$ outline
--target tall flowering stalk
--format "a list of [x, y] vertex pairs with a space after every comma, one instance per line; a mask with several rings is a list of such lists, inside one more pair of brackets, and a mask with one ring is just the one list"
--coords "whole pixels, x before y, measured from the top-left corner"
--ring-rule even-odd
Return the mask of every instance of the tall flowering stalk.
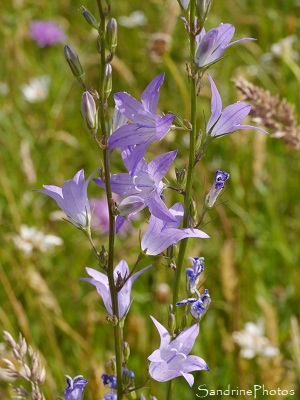
[[[178, 0], [183, 12], [189, 43], [190, 56], [188, 68], [188, 76], [190, 88], [190, 121], [181, 125], [189, 134], [189, 158], [187, 170], [176, 171], [178, 185], [186, 184], [177, 191], [183, 194], [184, 204], [176, 203], [169, 208], [162, 198], [163, 191], [171, 188], [164, 183], [164, 178], [178, 154], [177, 150], [161, 154], [147, 162], [145, 156], [148, 146], [164, 137], [171, 127], [172, 122], [183, 121], [172, 114], [161, 115], [156, 112], [160, 92], [164, 79], [164, 73], [154, 77], [142, 93], [140, 102], [127, 93], [119, 92], [114, 94], [115, 106], [113, 121], [109, 121], [107, 113], [108, 99], [112, 89], [112, 69], [111, 64], [117, 44], [117, 21], [113, 18], [107, 20], [111, 7], [111, 0], [96, 0], [99, 14], [99, 22], [85, 7], [81, 7], [82, 16], [98, 33], [97, 43], [100, 56], [100, 80], [97, 90], [86, 88], [84, 71], [75, 50], [69, 46], [65, 46], [65, 55], [73, 74], [84, 89], [81, 104], [82, 117], [95, 142], [102, 152], [102, 165], [98, 170], [101, 176], [92, 180], [105, 191], [108, 214], [108, 244], [99, 251], [92, 240], [93, 212], [87, 193], [89, 184], [95, 172], [85, 180], [83, 170], [78, 171], [73, 178], [65, 182], [62, 186], [45, 185], [43, 190], [37, 190], [54, 199], [65, 213], [68, 221], [86, 235], [103, 272], [87, 267], [88, 278], [79, 278], [94, 285], [103, 302], [108, 313], [107, 320], [113, 324], [115, 354], [111, 361], [113, 375], [102, 374], [103, 385], [109, 385], [110, 391], [103, 400], [121, 400], [125, 394], [135, 391], [134, 373], [126, 367], [130, 353], [129, 344], [123, 340], [123, 328], [131, 303], [131, 289], [134, 282], [143, 273], [150, 270], [151, 264], [136, 272], [140, 260], [148, 256], [158, 256], [165, 252], [170, 259], [169, 265], [175, 270], [172, 303], [169, 307], [169, 330], [151, 316], [161, 338], [160, 347], [149, 356], [149, 377], [160, 382], [169, 382], [167, 400], [173, 399], [173, 382], [176, 377], [183, 376], [191, 387], [194, 382], [193, 371], [210, 369], [202, 358], [189, 354], [200, 331], [200, 322], [212, 302], [208, 289], [200, 292], [199, 281], [204, 270], [204, 258], [197, 255], [189, 258], [193, 268], [186, 268], [187, 298], [180, 300], [180, 293], [183, 267], [186, 256], [188, 238], [209, 238], [207, 234], [199, 229], [207, 209], [213, 207], [229, 176], [228, 172], [217, 170], [212, 187], [203, 203], [202, 214], [198, 222], [195, 217], [197, 206], [193, 199], [194, 166], [201, 160], [203, 151], [211, 141], [240, 129], [262, 129], [242, 124], [243, 120], [249, 113], [251, 108], [247, 103], [238, 102], [223, 109], [221, 97], [211, 76], [207, 74], [211, 89], [211, 115], [205, 128], [199, 136], [197, 122], [197, 97], [200, 91], [200, 83], [207, 69], [219, 60], [225, 50], [234, 43], [254, 39], [246, 38], [230, 43], [234, 33], [234, 27], [228, 23], [206, 32], [204, 26], [211, 0]], [[134, 266], [130, 269], [125, 259], [115, 263], [115, 236], [123, 224], [145, 208], [149, 210], [148, 228], [144, 231], [140, 241], [141, 249]], [[67, 376], [67, 387], [64, 393], [65, 400], [81, 400], [87, 381], [79, 375], [73, 379]], [[127, 173], [110, 174], [110, 160], [114, 150], [119, 148]], [[184, 318], [180, 324], [178, 306], [184, 306]], [[180, 242], [177, 258], [173, 256], [173, 247]], [[119, 205], [112, 197], [113, 193], [123, 197]]]
[[[108, 249], [107, 274], [111, 296], [113, 314], [116, 318], [117, 322], [114, 326], [114, 335], [116, 364], [117, 386], [117, 393], [118, 399], [122, 398], [123, 391], [122, 382], [122, 338], [121, 327], [119, 321], [119, 317], [118, 294], [114, 279], [114, 256], [115, 234], [115, 226], [114, 203], [112, 196], [110, 174], [109, 153], [107, 148], [108, 132], [106, 126], [107, 94], [105, 85], [110, 78], [106, 75], [109, 70], [107, 66], [113, 57], [116, 45], [117, 30], [116, 21], [113, 19], [110, 20], [106, 29], [106, 16], [109, 11], [110, 6], [104, 11], [102, 0], [97, 0], [97, 5], [99, 13], [100, 19], [98, 30], [98, 39], [100, 43], [100, 74], [99, 97], [99, 117], [101, 130], [101, 134], [104, 139], [103, 154], [104, 173], [105, 179], [106, 193], [109, 216], [109, 234]], [[111, 59], [106, 59], [105, 50], [109, 44], [110, 55]]]

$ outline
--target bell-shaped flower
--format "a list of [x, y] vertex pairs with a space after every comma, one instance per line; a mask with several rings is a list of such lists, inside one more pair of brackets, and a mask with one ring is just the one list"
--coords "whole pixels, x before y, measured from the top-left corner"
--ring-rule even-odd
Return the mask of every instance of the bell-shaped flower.
[[163, 382], [173, 379], [179, 376], [183, 376], [187, 381], [190, 386], [192, 386], [194, 382], [194, 377], [190, 372], [198, 370], [209, 370], [209, 369], [205, 361], [201, 358], [197, 356], [188, 355], [192, 349], [199, 332], [199, 324], [195, 324], [182, 332], [172, 341], [169, 333], [155, 318], [151, 317], [160, 335], [161, 340], [159, 349], [155, 350], [148, 358], [150, 362], [149, 371], [151, 377], [156, 381]]
[[153, 215], [150, 218], [148, 227], [142, 238], [141, 243], [142, 250], [149, 255], [158, 255], [170, 246], [185, 238], [193, 237], [202, 238], [210, 238], [207, 234], [200, 230], [192, 228], [183, 228], [179, 229], [178, 227], [183, 217], [183, 208], [180, 202], [173, 204], [169, 211], [177, 221], [175, 222], [165, 222]]
[[137, 162], [142, 159], [147, 147], [152, 141], [161, 139], [169, 130], [174, 117], [171, 113], [164, 116], [156, 115], [156, 109], [159, 97], [159, 91], [164, 79], [164, 74], [160, 74], [152, 80], [141, 95], [141, 103], [126, 92], [119, 92], [114, 95], [115, 104], [118, 109], [131, 123], [126, 124], [121, 126], [112, 133], [108, 140], [108, 148], [125, 148], [128, 146], [138, 145], [139, 149], [136, 152]]
[[211, 116], [209, 120], [206, 128], [206, 132], [212, 136], [210, 137], [220, 137], [233, 132], [239, 129], [251, 129], [258, 130], [264, 133], [269, 133], [264, 130], [260, 128], [249, 125], [241, 125], [242, 122], [250, 112], [251, 108], [251, 105], [244, 102], [239, 101], [234, 104], [228, 106], [222, 110], [222, 101], [219, 93], [215, 84], [213, 80], [209, 74], [207, 74], [208, 78], [210, 82], [212, 94], [211, 107]]
[[[128, 196], [120, 204], [118, 210], [122, 216], [132, 215], [148, 206], [150, 212], [156, 217], [165, 221], [176, 221], [176, 220], [163, 201], [160, 196], [163, 189], [163, 184], [162, 179], [168, 170], [174, 159], [178, 151], [171, 151], [155, 158], [147, 164], [144, 159], [140, 160], [132, 177], [129, 173], [111, 174], [111, 189], [113, 193], [123, 196]], [[122, 152], [124, 162], [127, 168], [132, 154], [128, 148], [125, 158], [124, 152]], [[96, 184], [104, 188], [106, 184], [99, 178], [94, 179]]]
[[83, 392], [85, 387], [88, 382], [86, 379], [84, 379], [82, 375], [77, 376], [72, 379], [69, 375], [65, 375], [67, 380], [67, 387], [63, 393], [65, 400], [81, 400], [83, 395]]
[[256, 40], [252, 38], [243, 38], [230, 43], [235, 31], [234, 25], [228, 24], [220, 24], [219, 27], [211, 29], [210, 31], [206, 32], [204, 28], [201, 30], [200, 34], [196, 36], [197, 47], [194, 59], [195, 63], [201, 68], [219, 59], [224, 51], [229, 47], [236, 43], [241, 42], [247, 40]]
[[91, 214], [89, 201], [87, 195], [87, 186], [94, 173], [94, 171], [85, 182], [84, 175], [84, 170], [82, 169], [76, 173], [73, 179], [67, 180], [62, 186], [62, 188], [51, 185], [43, 185], [44, 190], [35, 190], [35, 192], [40, 192], [52, 197], [56, 201], [58, 205], [65, 213], [69, 221], [78, 228], [90, 228]]
[[[110, 292], [108, 279], [107, 275], [96, 270], [88, 267], [86, 267], [86, 271], [91, 278], [80, 278], [80, 280], [89, 282], [95, 286], [99, 295], [101, 296], [107, 311], [110, 315], [113, 315], [111, 296]], [[125, 317], [129, 309], [130, 305], [130, 297], [132, 286], [134, 282], [140, 275], [151, 267], [151, 265], [141, 270], [134, 274], [128, 279], [126, 281], [122, 288], [118, 292], [118, 301], [119, 317], [121, 318]], [[115, 268], [114, 271], [114, 279], [116, 285], [120, 280], [125, 280], [129, 275], [130, 273], [127, 262], [125, 260], [121, 260]]]

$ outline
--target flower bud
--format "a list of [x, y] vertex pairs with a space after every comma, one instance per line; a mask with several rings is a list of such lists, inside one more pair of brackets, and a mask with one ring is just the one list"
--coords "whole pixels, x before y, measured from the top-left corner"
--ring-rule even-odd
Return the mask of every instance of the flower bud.
[[176, 319], [174, 314], [173, 313], [169, 313], [168, 318], [168, 326], [170, 334], [173, 334], [175, 330], [176, 326]]
[[80, 10], [81, 12], [86, 21], [95, 29], [98, 30], [98, 25], [99, 25], [96, 19], [86, 7], [82, 6], [81, 5]]
[[82, 82], [85, 74], [83, 70], [77, 54], [71, 46], [65, 45], [64, 50], [65, 57], [69, 65], [74, 77], [75, 77], [80, 81], [78, 82]]
[[210, 208], [213, 207], [216, 201], [219, 194], [224, 187], [224, 183], [229, 179], [230, 175], [224, 171], [217, 170], [216, 173], [213, 186], [207, 195], [205, 201], [206, 206]]
[[102, 248], [100, 252], [98, 252], [98, 262], [99, 266], [105, 270], [107, 269], [108, 261], [108, 253], [103, 245], [102, 244]]
[[128, 342], [123, 342], [123, 355], [124, 361], [126, 364], [128, 360], [130, 355], [130, 348]]
[[166, 254], [169, 260], [169, 261], [173, 259], [176, 255], [177, 245], [175, 244], [170, 245], [167, 249]]
[[198, 18], [202, 21], [202, 24], [205, 21], [211, 5], [212, 1], [213, 0], [196, 0], [196, 10]]
[[181, 168], [175, 168], [176, 180], [179, 186], [180, 187], [184, 185], [186, 177], [186, 168], [185, 166]]
[[106, 41], [109, 51], [113, 54], [115, 53], [115, 49], [117, 45], [117, 22], [115, 18], [111, 18], [108, 22], [106, 29]]
[[81, 111], [82, 115], [87, 127], [91, 132], [95, 132], [97, 130], [98, 126], [98, 116], [96, 104], [93, 98], [87, 90], [86, 92], [84, 92], [82, 96], [81, 107]]
[[187, 10], [189, 6], [190, 0], [177, 0], [179, 1], [179, 5], [185, 10]]
[[105, 98], [108, 98], [112, 90], [112, 68], [110, 64], [106, 64], [105, 66], [104, 77], [104, 92]]
[[144, 201], [141, 197], [137, 196], [128, 196], [130, 197], [124, 199], [119, 205], [118, 207], [118, 211], [121, 216], [126, 216], [134, 212], [137, 212], [143, 209], [145, 205]]

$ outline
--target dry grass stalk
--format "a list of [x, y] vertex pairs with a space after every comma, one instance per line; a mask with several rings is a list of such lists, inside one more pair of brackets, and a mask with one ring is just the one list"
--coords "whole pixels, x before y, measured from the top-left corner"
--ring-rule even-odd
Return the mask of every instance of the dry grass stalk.
[[291, 334], [292, 350], [291, 354], [295, 364], [295, 366], [298, 376], [299, 382], [300, 380], [300, 328], [297, 320], [295, 316], [291, 316]]
[[234, 245], [235, 247], [234, 240], [230, 239], [225, 241], [224, 245], [220, 254], [220, 261], [221, 269], [220, 267], [221, 279], [222, 291], [225, 299], [231, 308], [234, 304], [235, 308], [237, 308], [236, 300], [236, 296], [238, 288], [238, 277], [237, 272], [235, 267], [234, 252]]
[[299, 150], [300, 148], [300, 126], [298, 126], [294, 111], [294, 107], [292, 104], [288, 103], [286, 99], [281, 100], [278, 95], [272, 96], [270, 92], [252, 84], [243, 78], [239, 78], [234, 81], [235, 86], [242, 95], [242, 100], [249, 101], [252, 103], [252, 108], [250, 114], [253, 117], [262, 125], [272, 132], [271, 137], [280, 138], [289, 145]]
[[39, 387], [44, 384], [46, 376], [45, 368], [42, 366], [39, 355], [33, 350], [31, 346], [27, 346], [25, 338], [19, 333], [19, 340], [17, 343], [9, 333], [10, 332], [4, 331], [4, 340], [11, 349], [16, 361], [16, 366], [11, 360], [3, 358], [3, 360], [6, 365], [5, 370], [10, 377], [14, 379], [20, 379], [28, 383], [26, 388], [21, 385], [19, 386], [11, 385], [13, 392], [17, 395], [12, 398], [22, 400], [46, 400]]

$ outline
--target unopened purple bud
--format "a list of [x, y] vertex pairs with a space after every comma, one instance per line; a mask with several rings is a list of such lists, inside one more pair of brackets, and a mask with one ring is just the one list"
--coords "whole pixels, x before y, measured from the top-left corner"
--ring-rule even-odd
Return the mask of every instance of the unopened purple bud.
[[126, 386], [127, 385], [132, 382], [135, 376], [133, 371], [132, 371], [127, 368], [123, 368], [122, 371], [123, 382]]
[[117, 45], [117, 22], [115, 18], [111, 18], [108, 22], [107, 24], [106, 31], [106, 41], [109, 51], [113, 54], [115, 53], [115, 49]]
[[208, 55], [210, 55], [214, 48], [218, 35], [218, 29], [211, 29], [203, 38], [201, 42], [196, 51], [195, 57], [194, 60], [196, 64], [200, 67], [204, 66], [206, 62]]
[[97, 130], [98, 126], [98, 116], [96, 104], [93, 98], [90, 93], [87, 91], [85, 92], [84, 92], [82, 96], [81, 107], [81, 111], [82, 115], [87, 127], [91, 132], [95, 132]]
[[106, 64], [105, 66], [104, 75], [104, 93], [106, 98], [108, 98], [112, 90], [112, 68], [110, 64]]
[[74, 49], [70, 46], [67, 45], [64, 47], [64, 51], [65, 57], [67, 61], [74, 76], [75, 77], [81, 82], [82, 82], [85, 74], [82, 67], [77, 54]]
[[98, 30], [98, 23], [96, 19], [86, 7], [82, 6], [81, 5], [80, 10], [81, 12], [86, 21], [95, 29]]
[[216, 173], [213, 186], [207, 195], [205, 201], [207, 207], [213, 207], [216, 201], [219, 194], [224, 187], [224, 183], [228, 180], [230, 176], [227, 172], [223, 171], [217, 170]]

